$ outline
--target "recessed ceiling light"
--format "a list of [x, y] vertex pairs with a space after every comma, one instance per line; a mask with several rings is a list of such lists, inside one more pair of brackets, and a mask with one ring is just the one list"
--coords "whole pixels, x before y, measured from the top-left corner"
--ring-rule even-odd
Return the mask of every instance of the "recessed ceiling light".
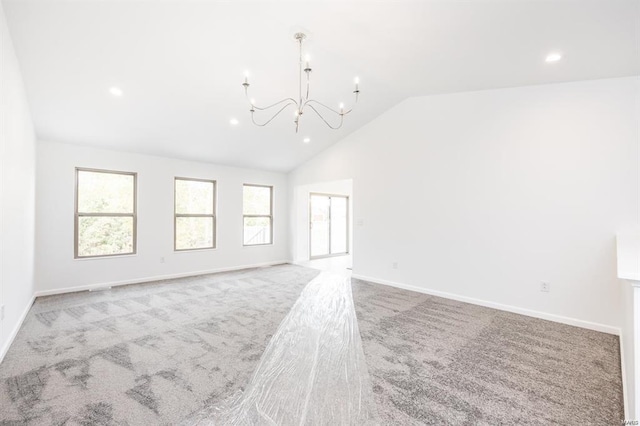
[[304, 143], [308, 143], [310, 142], [310, 138], [308, 137], [304, 138], [303, 141]]
[[555, 62], [559, 61], [562, 57], [562, 54], [561, 54], [557, 52], [553, 52], [551, 53], [550, 53], [546, 56], [545, 61], [548, 63]]
[[113, 96], [120, 97], [123, 95], [123, 90], [118, 87], [114, 87], [116, 86], [109, 88], [109, 91]]
[[238, 125], [239, 123], [239, 121], [237, 119], [233, 118], [230, 120], [230, 124], [236, 126], [234, 125]]

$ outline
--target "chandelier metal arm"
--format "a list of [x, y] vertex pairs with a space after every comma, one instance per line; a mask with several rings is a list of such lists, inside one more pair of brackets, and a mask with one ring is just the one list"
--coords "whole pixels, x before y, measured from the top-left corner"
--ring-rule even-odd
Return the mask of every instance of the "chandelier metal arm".
[[[286, 104], [275, 113], [270, 119], [265, 122], [261, 124], [255, 121], [254, 114], [254, 110], [251, 110], [251, 116], [253, 124], [262, 127], [266, 126], [268, 124], [283, 111], [289, 106], [292, 105], [296, 105], [296, 103], [294, 102], [290, 102]], [[282, 103], [281, 101], [277, 104]]]
[[265, 107], [259, 107], [254, 104], [253, 105], [247, 95], [247, 99], [250, 106], [250, 110], [253, 109], [260, 111], [262, 111], [267, 110], [285, 102], [292, 102], [297, 105], [297, 101], [292, 98], [286, 98], [279, 101], [275, 103]]
[[303, 108], [308, 105], [309, 105], [310, 109], [312, 107], [311, 105], [312, 103], [317, 104], [336, 114], [337, 115], [346, 115], [353, 111], [353, 108], [350, 109], [346, 111], [338, 111], [318, 101], [313, 99], [306, 100], [302, 107]]
[[344, 114], [339, 114], [340, 116], [340, 121], [339, 125], [335, 126], [333, 126], [321, 115], [319, 111], [316, 110], [312, 105], [308, 105], [310, 109], [314, 111], [323, 122], [330, 128], [334, 130], [341, 128], [343, 124]]

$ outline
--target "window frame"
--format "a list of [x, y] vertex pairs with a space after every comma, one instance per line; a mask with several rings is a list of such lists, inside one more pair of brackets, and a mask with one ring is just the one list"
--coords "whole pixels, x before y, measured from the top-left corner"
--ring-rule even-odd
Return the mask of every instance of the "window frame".
[[[259, 246], [274, 245], [274, 222], [273, 218], [274, 204], [274, 185], [254, 184], [249, 184], [245, 183], [243, 186], [243, 201], [242, 205], [243, 213], [242, 223], [243, 237], [242, 239], [243, 247], [250, 247]], [[258, 215], [244, 214], [244, 187], [248, 187], [246, 186], [253, 187], [270, 188], [270, 215]], [[245, 244], [245, 218], [269, 218], [270, 222], [270, 241], [267, 243]]]
[[[137, 255], [137, 172], [131, 172], [103, 169], [75, 167], [75, 178], [74, 221], [74, 260], [85, 259], [90, 259], [101, 258]], [[82, 213], [78, 211], [79, 203], [79, 172], [103, 173], [110, 174], [133, 176], [133, 213]], [[132, 251], [124, 253], [107, 254], [84, 256], [79, 256], [79, 221], [80, 217], [131, 217], [133, 222], [132, 243]]]
[[[209, 179], [193, 178], [175, 176], [174, 181], [174, 245], [173, 243], [174, 252], [182, 252], [204, 250], [212, 250], [217, 248], [217, 181]], [[176, 184], [178, 180], [212, 183], [213, 187], [213, 198], [212, 214], [195, 214], [177, 213], [176, 209], [177, 191]], [[212, 232], [212, 247], [207, 247], [192, 248], [180, 249], [177, 248], [177, 219], [180, 217], [204, 217], [206, 218], [211, 217], [213, 221]]]

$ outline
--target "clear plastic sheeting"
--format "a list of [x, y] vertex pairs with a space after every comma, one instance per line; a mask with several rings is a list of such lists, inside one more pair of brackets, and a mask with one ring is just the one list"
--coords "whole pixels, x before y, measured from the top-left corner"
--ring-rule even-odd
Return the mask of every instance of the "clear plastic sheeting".
[[207, 425], [366, 425], [379, 424], [369, 376], [365, 360], [353, 302], [350, 280], [348, 276], [332, 273], [322, 273], [305, 287], [299, 298], [270, 341], [246, 390], [219, 406], [210, 408], [191, 419], [190, 424]]

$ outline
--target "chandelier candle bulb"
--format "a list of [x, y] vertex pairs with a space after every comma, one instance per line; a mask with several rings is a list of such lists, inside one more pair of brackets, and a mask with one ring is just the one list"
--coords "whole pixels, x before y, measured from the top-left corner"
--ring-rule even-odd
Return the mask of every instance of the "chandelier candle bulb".
[[241, 85], [244, 87], [245, 91], [245, 95], [248, 95], [248, 89], [250, 85], [249, 86], [248, 79], [248, 71], [245, 71], [244, 74], [244, 83]]

